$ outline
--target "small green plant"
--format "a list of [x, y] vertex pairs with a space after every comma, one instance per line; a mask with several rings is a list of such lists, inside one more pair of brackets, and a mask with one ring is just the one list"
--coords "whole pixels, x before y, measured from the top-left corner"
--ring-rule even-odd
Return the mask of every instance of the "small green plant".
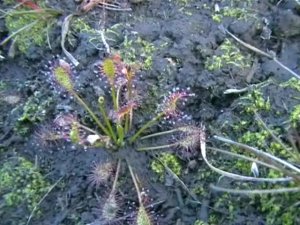
[[297, 207], [294, 207], [300, 199], [298, 194], [296, 193], [291, 193], [289, 194], [285, 194], [280, 196], [280, 198], [275, 196], [270, 196], [264, 195], [260, 196], [259, 201], [260, 207], [260, 211], [266, 214], [266, 224], [270, 225], [273, 224], [275, 225], [284, 224], [290, 225], [297, 224], [297, 220], [299, 220], [298, 214]]
[[244, 8], [239, 8], [225, 7], [220, 10], [220, 11], [213, 14], [212, 19], [216, 22], [221, 23], [223, 18], [225, 17], [229, 17], [234, 18], [238, 20], [246, 20], [251, 17], [253, 17], [253, 15], [252, 14], [248, 12], [248, 10]]
[[[1, 198], [4, 203], [4, 207], [13, 207], [15, 211], [17, 207], [20, 210], [23, 206], [29, 213], [35, 207], [43, 196], [47, 191], [49, 187], [49, 183], [45, 180], [38, 170], [32, 163], [21, 157], [16, 157], [18, 158], [13, 158], [2, 165], [0, 169], [0, 192]], [[41, 211], [36, 211], [37, 216], [41, 214]], [[0, 214], [4, 212], [3, 210]]]
[[193, 225], [207, 225], [207, 223], [200, 220], [196, 220]]
[[152, 56], [156, 48], [153, 44], [137, 36], [134, 40], [129, 40], [127, 36], [125, 36], [125, 40], [122, 44], [122, 48], [120, 52], [120, 54], [124, 60], [125, 63], [131, 65], [135, 65], [137, 64], [144, 69], [149, 70], [152, 68]]
[[216, 55], [215, 54], [212, 58], [208, 58], [205, 63], [205, 67], [206, 69], [211, 71], [220, 70], [221, 68], [225, 68], [229, 66], [234, 66], [241, 69], [245, 69], [250, 67], [250, 57], [249, 55], [245, 56], [240, 50], [240, 49], [236, 46], [228, 39], [226, 39], [221, 45], [219, 49], [220, 49], [220, 54]]
[[296, 105], [290, 115], [290, 120], [291, 126], [295, 128], [299, 126], [300, 122], [300, 105]]
[[[252, 1], [242, 1], [230, 0], [230, 5], [226, 4], [227, 5], [222, 4], [226, 1], [221, 1], [220, 6], [218, 4], [217, 9], [215, 6], [215, 10], [212, 14], [212, 18], [215, 22], [220, 23], [221, 23], [224, 18], [233, 18], [237, 20], [246, 20], [250, 18], [255, 18], [255, 15], [251, 10], [253, 3]], [[240, 5], [243, 4], [242, 6]]]
[[289, 87], [294, 89], [300, 92], [300, 80], [294, 77], [292, 77], [292, 78], [285, 82], [280, 85], [281, 87], [285, 87], [285, 88]]
[[1, 92], [7, 89], [7, 85], [8, 86], [6, 82], [2, 81], [0, 81], [0, 92]]
[[164, 164], [170, 168], [178, 177], [181, 173], [182, 168], [178, 158], [174, 154], [168, 153], [161, 153], [159, 157], [158, 156], [159, 160], [153, 160], [151, 164], [151, 169], [158, 175], [160, 180], [163, 181], [165, 177], [165, 168]]
[[254, 90], [244, 97], [241, 98], [241, 103], [244, 107], [245, 112], [252, 114], [255, 112], [260, 111], [270, 111], [271, 107], [271, 103], [270, 102], [269, 97], [264, 97], [263, 93], [258, 89], [256, 89]]
[[101, 31], [94, 28], [89, 24], [85, 18], [86, 17], [77, 17], [72, 20], [70, 25], [70, 29], [67, 37], [70, 44], [73, 45], [76, 40], [76, 36], [84, 34], [87, 34], [89, 38], [88, 40], [91, 45], [96, 47], [97, 48], [101, 48], [104, 43], [103, 42], [102, 35], [106, 36], [105, 37], [105, 41], [106, 41], [108, 45], [113, 46], [117, 43], [118, 43], [120, 34], [119, 35], [118, 29], [123, 25], [119, 24], [116, 24], [111, 27], [105, 29], [105, 30]]
[[22, 109], [22, 111], [23, 111], [21, 115], [18, 119], [15, 128], [16, 132], [22, 135], [26, 135], [28, 132], [31, 126], [36, 124], [45, 120], [47, 115], [46, 113], [48, 108], [49, 108], [52, 103], [53, 99], [49, 97], [44, 100], [41, 100], [45, 97], [40, 91], [36, 91], [33, 95], [33, 96], [29, 97]]

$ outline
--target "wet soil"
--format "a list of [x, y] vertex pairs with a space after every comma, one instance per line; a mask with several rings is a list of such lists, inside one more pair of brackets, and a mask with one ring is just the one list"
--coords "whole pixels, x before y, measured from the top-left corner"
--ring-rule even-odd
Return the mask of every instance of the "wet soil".
[[[65, 11], [50, 34], [51, 50], [47, 47], [34, 47], [25, 54], [17, 52], [13, 59], [8, 57], [9, 45], [1, 46], [2, 54], [6, 58], [0, 61], [0, 76], [6, 87], [1, 93], [1, 97], [16, 95], [20, 98], [16, 103], [1, 102], [0, 115], [0, 161], [2, 162], [16, 156], [22, 156], [32, 162], [36, 162], [45, 178], [52, 183], [62, 178], [61, 183], [54, 188], [39, 206], [43, 213], [39, 218], [33, 217], [29, 224], [44, 225], [102, 224], [99, 220], [99, 209], [110, 189], [110, 184], [103, 185], [96, 189], [91, 186], [87, 178], [95, 162], [115, 161], [119, 157], [129, 159], [151, 198], [153, 223], [164, 225], [192, 225], [198, 219], [207, 221], [211, 213], [216, 212], [220, 216], [217, 224], [266, 224], [264, 216], [253, 207], [241, 206], [236, 212], [234, 218], [229, 219], [229, 211], [224, 207], [212, 209], [213, 204], [219, 196], [212, 193], [208, 186], [218, 178], [215, 174], [202, 179], [200, 174], [209, 173], [199, 154], [190, 160], [181, 160], [185, 172], [181, 178], [190, 190], [202, 185], [205, 189], [203, 193], [195, 198], [187, 193], [172, 177], [169, 182], [160, 182], [149, 168], [149, 164], [154, 155], [135, 152], [135, 146], [123, 149], [117, 154], [108, 152], [104, 149], [87, 149], [67, 143], [57, 143], [44, 147], [36, 136], [36, 131], [43, 125], [51, 122], [59, 112], [70, 111], [82, 116], [84, 112], [71, 99], [64, 97], [55, 99], [42, 72], [46, 63], [55, 55], [63, 56], [60, 46], [60, 27], [65, 16], [76, 11], [79, 5], [72, 0], [64, 1], [46, 1], [49, 6]], [[120, 48], [125, 36], [137, 33], [140, 37], [156, 46], [151, 70], [141, 72], [145, 86], [156, 87], [156, 97], [161, 96], [173, 87], [190, 88], [196, 95], [185, 107], [185, 111], [189, 113], [197, 124], [204, 123], [208, 129], [208, 141], [212, 142], [209, 135], [219, 132], [225, 121], [230, 122], [239, 114], [237, 100], [242, 94], [223, 95], [226, 89], [241, 89], [265, 81], [270, 78], [280, 82], [287, 81], [291, 76], [288, 72], [280, 68], [271, 60], [259, 56], [241, 46], [242, 51], [259, 60], [252, 79], [246, 79], [251, 71], [234, 68], [229, 68], [210, 71], [205, 68], [205, 60], [214, 55], [227, 36], [219, 28], [220, 24], [213, 21], [212, 16], [215, 10], [215, 5], [230, 5], [230, 1], [189, 0], [185, 5], [181, 1], [149, 0], [130, 4], [132, 11], [128, 12], [106, 11], [106, 27], [122, 23], [118, 41], [112, 47], [116, 49]], [[253, 8], [257, 16], [246, 21], [228, 17], [222, 21], [222, 25], [243, 40], [265, 51], [274, 51], [282, 62], [295, 71], [299, 71], [300, 53], [300, 14], [296, 1], [284, 1], [276, 6], [277, 1], [254, 1]], [[85, 34], [78, 34], [75, 46], [67, 46], [72, 54], [80, 63], [76, 70], [78, 79], [83, 97], [96, 98], [93, 94], [97, 83], [92, 66], [107, 55], [103, 45], [99, 50], [90, 44]], [[41, 93], [37, 96], [40, 101], [52, 97], [51, 103], [47, 107], [42, 120], [31, 123], [25, 136], [18, 133], [15, 128], [24, 107], [24, 103], [37, 92]], [[128, 171], [124, 162], [121, 171], [121, 183], [119, 192], [122, 204], [122, 215], [126, 218], [118, 224], [135, 224], [137, 197]], [[271, 85], [263, 91], [272, 98], [273, 107], [283, 111], [299, 103], [299, 99], [285, 100], [296, 93], [278, 91], [277, 85]], [[28, 218], [31, 213], [27, 210], [20, 211], [17, 215], [11, 210], [7, 212], [1, 212], [3, 225], [15, 224], [22, 218]], [[102, 14], [102, 9], [96, 8], [85, 15], [92, 21], [98, 21]], [[265, 19], [268, 21], [268, 27], [272, 32], [271, 39], [261, 39]], [[0, 18], [0, 40], [4, 39], [8, 34], [3, 20]], [[268, 117], [269, 122], [280, 126], [284, 118]], [[148, 120], [142, 115], [138, 115], [138, 121]], [[0, 2], [0, 9], [7, 7]], [[283, 100], [287, 105], [282, 105]]]

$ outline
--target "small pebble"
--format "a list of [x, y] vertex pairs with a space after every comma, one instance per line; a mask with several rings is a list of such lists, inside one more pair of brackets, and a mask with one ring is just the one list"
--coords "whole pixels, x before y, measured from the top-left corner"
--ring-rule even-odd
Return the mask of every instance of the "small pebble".
[[197, 161], [195, 160], [191, 160], [190, 162], [189, 160], [188, 167], [189, 169], [194, 170], [195, 169], [197, 165]]
[[14, 95], [11, 95], [3, 97], [3, 101], [4, 101], [9, 104], [12, 105], [17, 104], [20, 100], [21, 99], [20, 96]]

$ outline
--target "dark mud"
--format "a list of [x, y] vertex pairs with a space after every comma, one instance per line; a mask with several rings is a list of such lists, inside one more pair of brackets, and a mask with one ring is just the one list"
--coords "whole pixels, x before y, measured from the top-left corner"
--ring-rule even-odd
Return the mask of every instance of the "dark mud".
[[[99, 163], [126, 156], [143, 181], [144, 188], [148, 190], [153, 206], [151, 210], [154, 224], [169, 225], [192, 225], [198, 219], [207, 222], [211, 214], [218, 214], [218, 220], [208, 224], [267, 224], [265, 215], [257, 210], [254, 204], [248, 205], [244, 203], [250, 200], [243, 196], [235, 199], [238, 205], [232, 213], [225, 203], [219, 207], [215, 204], [222, 195], [212, 193], [208, 186], [217, 181], [218, 176], [209, 172], [199, 154], [190, 160], [182, 160], [184, 174], [180, 177], [191, 191], [201, 186], [204, 190], [196, 197], [202, 204], [198, 202], [172, 178], [166, 183], [159, 182], [149, 165], [152, 155], [134, 151], [134, 147], [123, 149], [117, 154], [111, 154], [103, 149], [86, 149], [66, 143], [57, 143], [45, 146], [40, 143], [36, 134], [39, 129], [52, 121], [59, 112], [74, 112], [78, 115], [84, 117], [84, 112], [70, 99], [66, 97], [55, 99], [43, 74], [44, 66], [54, 55], [64, 55], [60, 47], [60, 28], [64, 16], [76, 11], [79, 5], [72, 1], [50, 1], [46, 2], [51, 7], [63, 10], [63, 14], [49, 35], [52, 47], [31, 47], [25, 55], [17, 51], [13, 59], [8, 57], [9, 45], [1, 46], [0, 54], [6, 58], [0, 61], [0, 69], [1, 83], [6, 85], [1, 89], [0, 132], [1, 162], [8, 161], [13, 157], [21, 156], [37, 164], [42, 173], [49, 182], [53, 184], [58, 180], [63, 179], [49, 194], [39, 206], [43, 213], [38, 217], [33, 217], [29, 224], [44, 225], [59, 225], [100, 224], [98, 213], [105, 198], [109, 192], [110, 184], [103, 185], [96, 189], [91, 186], [87, 179], [94, 162]], [[231, 67], [210, 71], [205, 68], [206, 59], [218, 54], [219, 47], [228, 37], [219, 28], [219, 24], [211, 19], [217, 3], [221, 6], [230, 5], [229, 1], [189, 1], [185, 4], [180, 1], [150, 0], [131, 5], [132, 12], [121, 12], [107, 11], [105, 27], [110, 27], [116, 24], [122, 24], [118, 31], [117, 41], [111, 44], [112, 48], [121, 50], [125, 36], [132, 37], [137, 33], [141, 38], [151, 43], [156, 47], [151, 70], [141, 72], [142, 80], [148, 88], [155, 87], [157, 99], [173, 87], [190, 88], [196, 95], [185, 108], [197, 124], [204, 123], [208, 129], [208, 142], [213, 143], [209, 136], [211, 134], [227, 133], [234, 139], [239, 139], [238, 134], [227, 128], [238, 118], [252, 120], [242, 115], [238, 99], [244, 94], [223, 94], [226, 89], [243, 89], [252, 84], [257, 84], [272, 78], [277, 83], [286, 81], [292, 76], [271, 60], [259, 56], [240, 45], [241, 51], [257, 59], [255, 70]], [[300, 24], [299, 7], [295, 1], [284, 1], [276, 6], [277, 1], [254, 1], [253, 6], [256, 16], [245, 21], [234, 18], [224, 18], [222, 24], [241, 39], [265, 51], [273, 50], [282, 62], [294, 71], [299, 71], [300, 53]], [[77, 68], [78, 88], [83, 98], [97, 99], [94, 93], [103, 91], [93, 72], [95, 63], [107, 56], [103, 45], [98, 49], [91, 45], [87, 33], [78, 33], [75, 46], [67, 45], [67, 47], [80, 64]], [[282, 116], [272, 115], [264, 115], [267, 122], [281, 128], [288, 117], [287, 110], [299, 104], [299, 92], [291, 90], [279, 90], [278, 85], [272, 84], [263, 89], [264, 96], [270, 96], [273, 109], [280, 111]], [[122, 216], [128, 217], [119, 224], [135, 224], [134, 220], [137, 198], [128, 170], [122, 165], [121, 175], [122, 181], [120, 193], [122, 200]], [[26, 121], [27, 132], [23, 136], [18, 130], [18, 119], [23, 115], [26, 102], [34, 96], [38, 105], [46, 99], [51, 98], [42, 113], [38, 111], [37, 120]], [[31, 212], [23, 206], [10, 209], [2, 206], [4, 200], [0, 197], [0, 205], [1, 225], [25, 224]], [[95, 25], [102, 15], [102, 9], [96, 9], [83, 15]], [[0, 41], [9, 35], [2, 18], [0, 24]], [[261, 39], [266, 19], [268, 28], [272, 31], [270, 39]], [[7, 96], [17, 96], [16, 102], [7, 102]], [[148, 120], [142, 115], [137, 116], [137, 121]], [[0, 2], [0, 9], [7, 7]], [[242, 7], [244, 3], [236, 3]], [[254, 76], [248, 76], [252, 71]]]

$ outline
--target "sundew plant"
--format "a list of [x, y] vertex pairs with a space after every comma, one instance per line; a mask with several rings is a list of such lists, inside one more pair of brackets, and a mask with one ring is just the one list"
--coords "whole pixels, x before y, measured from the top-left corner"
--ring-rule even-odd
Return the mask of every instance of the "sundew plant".
[[[73, 76], [74, 72], [72, 66], [63, 59], [55, 59], [48, 67], [46, 74], [51, 84], [58, 85], [58, 89], [67, 93], [67, 95], [75, 99], [85, 110], [89, 115], [93, 121], [95, 126], [89, 127], [83, 124], [73, 115], [61, 115], [56, 118], [54, 122], [59, 128], [59, 132], [46, 136], [51, 139], [65, 139], [77, 144], [88, 146], [104, 147], [110, 150], [116, 150], [128, 144], [132, 144], [138, 140], [140, 136], [146, 132], [151, 127], [158, 124], [161, 121], [187, 121], [190, 117], [179, 109], [179, 104], [184, 105], [188, 99], [194, 95], [189, 88], [186, 89], [174, 88], [164, 96], [162, 102], [158, 104], [155, 114], [149, 121], [145, 123], [138, 129], [134, 128], [133, 123], [135, 112], [141, 105], [143, 95], [147, 98], [147, 94], [138, 93], [137, 85], [144, 85], [137, 81], [136, 73], [133, 68], [125, 64], [119, 56], [116, 55], [109, 58], [105, 59], [99, 67], [99, 79], [103, 82], [107, 83], [109, 87], [108, 89], [109, 97], [103, 96], [98, 96], [98, 110], [92, 109], [87, 101], [80, 97], [74, 87]], [[184, 129], [178, 130], [184, 133], [189, 132]]]
[[[97, 97], [97, 111], [95, 105], [91, 108], [92, 103], [81, 97], [75, 87], [75, 73], [74, 69], [66, 60], [55, 57], [49, 64], [45, 73], [49, 82], [53, 85], [55, 91], [77, 101], [80, 106], [87, 112], [92, 122], [87, 125], [81, 121], [74, 115], [69, 113], [57, 115], [54, 121], [54, 129], [49, 129], [43, 133], [40, 133], [40, 138], [47, 142], [59, 140], [65, 140], [83, 146], [86, 148], [91, 147], [105, 149], [113, 153], [125, 148], [134, 151], [145, 151], [175, 147], [182, 150], [183, 156], [189, 157], [193, 156], [193, 152], [197, 151], [199, 144], [199, 137], [202, 130], [189, 122], [190, 117], [179, 109], [194, 95], [189, 88], [184, 89], [174, 88], [163, 97], [161, 102], [157, 104], [157, 108], [153, 110], [154, 114], [150, 119], [137, 128], [135, 121], [136, 110], [142, 107], [143, 98], [149, 98], [146, 92], [141, 94], [139, 86], [146, 86], [138, 78], [136, 70], [131, 66], [124, 63], [119, 55], [114, 55], [104, 60], [97, 68], [98, 72], [97, 79], [107, 86], [107, 93]], [[114, 170], [116, 171], [111, 191], [108, 198], [101, 206], [101, 224], [109, 224], [112, 222], [118, 221], [117, 216], [120, 209], [116, 195], [116, 187], [119, 175], [121, 158], [115, 170], [113, 163], [108, 162], [100, 165], [95, 165], [88, 179], [93, 186], [98, 186], [107, 181]], [[143, 197], [141, 193], [139, 180], [132, 167], [130, 160], [125, 157], [126, 162], [137, 193], [139, 206], [135, 214], [137, 225], [152, 224], [150, 217], [147, 212]], [[164, 137], [165, 135], [169, 135], [162, 140], [168, 140], [168, 143], [151, 146], [136, 147], [136, 142], [147, 139]], [[154, 133], [149, 132], [150, 128], [162, 122], [172, 125], [177, 124], [175, 121], [180, 121], [175, 129]]]

